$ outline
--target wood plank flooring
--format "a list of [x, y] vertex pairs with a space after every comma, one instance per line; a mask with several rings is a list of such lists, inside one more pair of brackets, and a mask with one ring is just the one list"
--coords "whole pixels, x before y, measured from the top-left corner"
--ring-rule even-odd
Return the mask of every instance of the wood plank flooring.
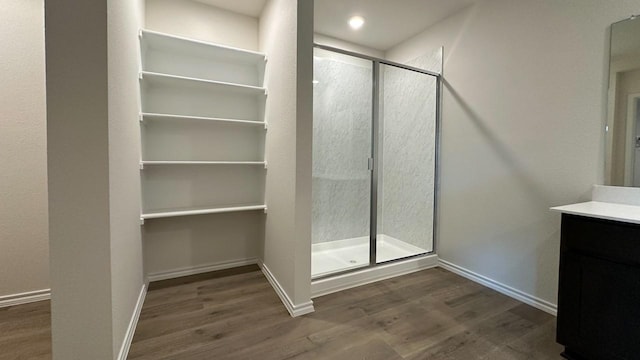
[[[147, 296], [128, 359], [243, 359], [277, 360], [288, 359], [411, 360], [434, 359], [445, 360], [560, 359], [561, 347], [554, 342], [556, 318], [442, 269], [431, 269], [321, 297], [314, 300], [316, 312], [299, 318], [291, 318], [262, 274], [256, 268], [244, 268], [235, 271], [153, 284]], [[51, 359], [50, 318], [50, 303], [46, 301], [0, 309], [0, 360], [33, 359]]]
[[555, 318], [547, 314], [442, 269], [431, 269], [314, 299], [316, 312], [299, 318], [290, 318], [263, 275], [257, 270], [245, 269], [246, 273], [163, 286], [148, 293], [128, 359], [333, 359], [366, 359], [370, 360], [419, 359], [467, 360], [476, 359], [560, 359], [561, 347], [555, 343]]
[[39, 302], [16, 306], [0, 308], [0, 360], [40, 360], [51, 359], [51, 331], [50, 308], [50, 301]]

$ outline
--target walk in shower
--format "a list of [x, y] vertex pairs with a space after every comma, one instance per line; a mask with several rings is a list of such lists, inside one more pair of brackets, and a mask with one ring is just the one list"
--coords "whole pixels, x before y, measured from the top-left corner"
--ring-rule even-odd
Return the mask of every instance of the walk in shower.
[[434, 249], [434, 227], [439, 95], [442, 54], [440, 50], [412, 61], [411, 66], [398, 64], [316, 44], [314, 51], [314, 83], [312, 263], [312, 276], [318, 278], [378, 264], [432, 253]]

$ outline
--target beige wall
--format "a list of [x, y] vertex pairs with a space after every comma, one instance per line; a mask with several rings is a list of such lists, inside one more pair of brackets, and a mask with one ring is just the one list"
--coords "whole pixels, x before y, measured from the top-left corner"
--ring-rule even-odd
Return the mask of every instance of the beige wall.
[[145, 25], [147, 29], [173, 34], [215, 43], [254, 51], [258, 49], [258, 19], [256, 18], [228, 11], [212, 6], [189, 0], [147, 0], [146, 9], [146, 21]]
[[608, 25], [638, 11], [640, 1], [608, 2], [597, 0], [537, 1], [481, 0], [471, 8], [434, 26], [423, 33], [387, 52], [387, 57], [398, 62], [412, 59], [430, 49], [444, 45], [444, 74], [446, 82], [444, 91], [441, 160], [439, 234], [438, 253], [441, 258], [551, 304], [556, 304], [560, 227], [560, 217], [548, 211], [550, 206], [588, 200], [592, 184], [601, 183], [603, 176], [604, 138], [603, 131], [606, 109]]
[[137, 120], [140, 109], [139, 82], [137, 77], [139, 69], [139, 50], [138, 29], [142, 26], [144, 6], [144, 0], [108, 0], [108, 68], [109, 176], [109, 209], [111, 245], [111, 281], [113, 344], [114, 355], [125, 356], [122, 346], [144, 282], [142, 256], [141, 228], [139, 220], [141, 195], [139, 162], [140, 156], [140, 126]]
[[312, 150], [313, 128], [313, 57], [314, 17], [313, 2], [306, 0], [298, 0], [296, 19], [297, 23], [296, 80], [296, 158], [296, 198], [295, 202], [296, 218], [294, 238], [295, 238], [295, 257], [294, 278], [295, 290], [293, 298], [294, 304], [300, 304], [311, 303], [310, 295], [311, 291], [311, 249], [312, 193]]
[[46, 133], [44, 66], [44, 17], [42, 0], [1, 0], [0, 5], [0, 85], [0, 173], [0, 297], [41, 290], [49, 288], [49, 258], [47, 200]]
[[[109, 179], [107, 57], [107, 1], [78, 2], [73, 0], [62, 0], [55, 3], [45, 2], [46, 41], [47, 131], [51, 277], [52, 297], [52, 335], [53, 359], [91, 359], [102, 360], [113, 359], [110, 232], [109, 211]], [[72, 12], [83, 16], [68, 16]]]
[[266, 220], [264, 252], [262, 260], [290, 296], [294, 293], [294, 254], [295, 198], [295, 174], [296, 102], [295, 98], [296, 88], [296, 75], [294, 71], [296, 64], [296, 5], [294, 1], [270, 0], [266, 5], [260, 20], [260, 51], [269, 54], [265, 78], [265, 85], [269, 90], [265, 117], [270, 126], [265, 147], [266, 158], [269, 164], [265, 190], [268, 213]]
[[[46, 2], [46, 62], [49, 206], [52, 298], [52, 343], [54, 359], [116, 359], [122, 354], [125, 336], [143, 285], [139, 217], [139, 137], [137, 119], [139, 111], [137, 81], [137, 31], [139, 27], [141, 5], [138, 1], [114, 0], [83, 2], [64, 0], [54, 3]], [[69, 17], [72, 12], [83, 16]]]
[[266, 203], [268, 207], [268, 214], [266, 219], [263, 261], [278, 281], [295, 306], [310, 302], [311, 212], [311, 179], [312, 95], [312, 59], [313, 19], [312, 4], [307, 1], [272, 0], [267, 3], [260, 20], [260, 50], [269, 55], [265, 80], [269, 93], [266, 115], [269, 126], [265, 150], [269, 167], [266, 185]]

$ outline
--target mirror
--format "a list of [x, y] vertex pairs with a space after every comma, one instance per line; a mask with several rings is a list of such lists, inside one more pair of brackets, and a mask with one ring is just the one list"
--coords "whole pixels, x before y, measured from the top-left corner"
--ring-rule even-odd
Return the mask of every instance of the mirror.
[[605, 181], [606, 185], [640, 187], [640, 17], [630, 17], [632, 18], [615, 23], [611, 27], [611, 38], [609, 80], [608, 105], [606, 136]]

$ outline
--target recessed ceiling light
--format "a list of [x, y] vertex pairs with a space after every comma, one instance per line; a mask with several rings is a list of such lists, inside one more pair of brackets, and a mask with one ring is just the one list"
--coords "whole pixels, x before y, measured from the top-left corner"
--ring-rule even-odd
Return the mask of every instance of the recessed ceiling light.
[[357, 30], [359, 29], [364, 25], [365, 21], [361, 16], [354, 16], [350, 18], [348, 23], [352, 29]]

